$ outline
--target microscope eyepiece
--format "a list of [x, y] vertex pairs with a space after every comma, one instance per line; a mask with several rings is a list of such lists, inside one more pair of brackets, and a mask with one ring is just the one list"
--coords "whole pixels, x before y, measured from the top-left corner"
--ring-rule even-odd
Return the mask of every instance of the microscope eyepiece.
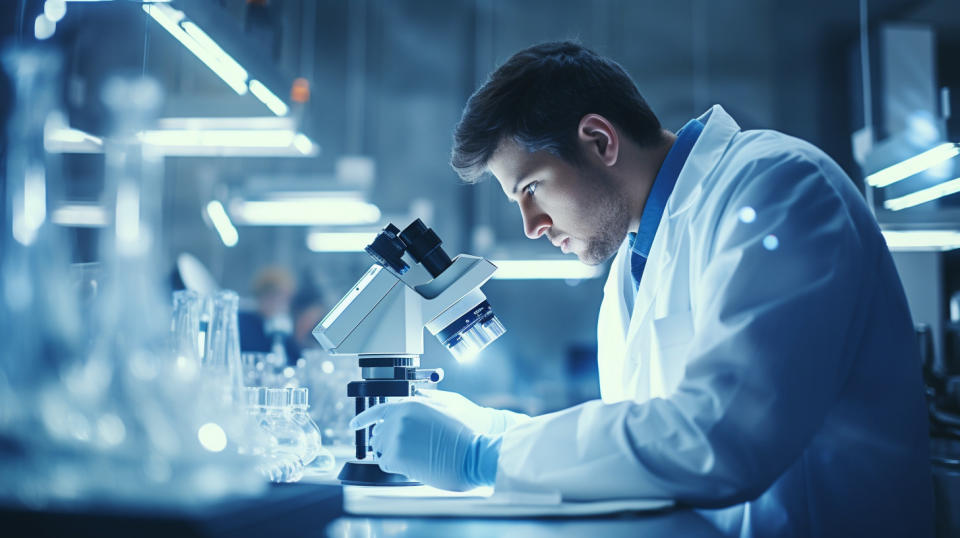
[[365, 251], [381, 265], [392, 268], [397, 274], [403, 275], [410, 268], [402, 258], [406, 247], [403, 241], [399, 238], [400, 230], [392, 224], [388, 224], [376, 237], [372, 243], [365, 248]]
[[433, 230], [429, 228], [418, 218], [399, 234], [400, 238], [406, 246], [408, 252], [415, 261], [422, 264], [433, 277], [437, 277], [452, 263], [451, 259], [440, 246], [442, 242]]

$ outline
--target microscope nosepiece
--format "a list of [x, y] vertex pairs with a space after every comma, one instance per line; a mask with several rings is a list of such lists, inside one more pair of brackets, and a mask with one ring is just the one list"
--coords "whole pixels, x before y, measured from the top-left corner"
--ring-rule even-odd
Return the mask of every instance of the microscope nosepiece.
[[485, 300], [452, 322], [445, 328], [437, 333], [436, 336], [459, 362], [469, 362], [483, 349], [506, 332], [505, 328], [493, 311], [489, 303]]

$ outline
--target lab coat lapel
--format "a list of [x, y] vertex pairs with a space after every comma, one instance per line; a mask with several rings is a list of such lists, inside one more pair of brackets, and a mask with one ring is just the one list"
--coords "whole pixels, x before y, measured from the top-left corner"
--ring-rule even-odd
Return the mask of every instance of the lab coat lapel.
[[[653, 336], [653, 319], [669, 314], [673, 309], [688, 307], [690, 282], [688, 256], [678, 261], [678, 251], [686, 235], [683, 229], [690, 218], [685, 212], [699, 199], [702, 190], [703, 178], [710, 175], [740, 127], [719, 105], [715, 105], [698, 119], [706, 125], [691, 151], [677, 179], [676, 185], [668, 200], [664, 215], [658, 227], [632, 312], [626, 338], [626, 367], [650, 376], [663, 365], [656, 364], [635, 368], [636, 361], [653, 361], [652, 343], [642, 341]], [[656, 308], [657, 300], [661, 295], [666, 295], [668, 300], [661, 312]], [[634, 398], [647, 399], [650, 394], [635, 394]], [[648, 387], [649, 383], [639, 383]]]
[[604, 298], [601, 306], [598, 323], [598, 367], [602, 400], [608, 403], [620, 401], [629, 397], [624, 382], [627, 352], [626, 343], [626, 335], [631, 322], [630, 313], [627, 308], [623, 279], [629, 277], [625, 265], [629, 260], [629, 241], [625, 241], [612, 263], [604, 290]]

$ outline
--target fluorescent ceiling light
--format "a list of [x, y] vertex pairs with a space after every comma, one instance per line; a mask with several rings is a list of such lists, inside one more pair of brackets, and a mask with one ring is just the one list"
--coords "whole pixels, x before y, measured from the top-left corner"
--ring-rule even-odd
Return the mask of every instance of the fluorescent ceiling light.
[[884, 187], [912, 176], [960, 154], [960, 149], [955, 143], [945, 143], [867, 176], [865, 180], [871, 187]]
[[185, 147], [250, 147], [281, 148], [291, 146], [294, 140], [295, 133], [288, 130], [202, 130], [172, 129], [170, 130], [156, 130], [143, 132], [141, 136], [143, 141], [149, 144], [168, 148]]
[[493, 275], [492, 279], [514, 280], [537, 279], [590, 279], [599, 277], [603, 272], [603, 265], [589, 266], [584, 264], [577, 260], [554, 260], [492, 260], [498, 269]]
[[[218, 62], [220, 70], [227, 74], [230, 81], [246, 81], [248, 77], [248, 72], [233, 58], [227, 53], [220, 46], [192, 21], [182, 21], [181, 26], [186, 33], [191, 37], [201, 46], [203, 50], [210, 51], [212, 58]], [[236, 89], [238, 94], [242, 94], [246, 93], [246, 88], [242, 82]]]
[[949, 195], [960, 192], [960, 177], [899, 197], [890, 199], [884, 201], [884, 207], [889, 210], [896, 211], [912, 207]]
[[310, 154], [314, 149], [312, 141], [302, 133], [299, 133], [294, 136], [292, 144], [299, 151], [305, 155]]
[[308, 249], [314, 252], [363, 252], [376, 236], [377, 232], [312, 232], [307, 235], [307, 245]]
[[194, 24], [189, 21], [185, 21], [184, 13], [167, 5], [145, 4], [141, 7], [148, 14], [233, 89], [239, 95], [247, 94], [247, 72], [230, 56]]
[[249, 83], [249, 88], [252, 94], [267, 106], [272, 112], [278, 116], [285, 116], [289, 109], [287, 105], [264, 85], [259, 81], [255, 79], [251, 79]]
[[381, 214], [378, 207], [362, 200], [335, 198], [307, 198], [303, 199], [252, 201], [235, 201], [230, 204], [230, 213], [238, 223], [249, 225], [277, 226], [284, 225], [294, 226], [303, 225], [344, 225], [371, 224], [379, 221]]
[[945, 230], [907, 230], [903, 231], [883, 230], [882, 233], [891, 251], [945, 251], [960, 248], [960, 232]]
[[215, 200], [208, 203], [206, 209], [209, 217], [221, 239], [225, 246], [232, 247], [238, 243], [238, 231], [233, 225], [222, 204]]
[[294, 118], [270, 116], [229, 117], [169, 117], [157, 119], [157, 125], [159, 129], [215, 130], [219, 129], [234, 130], [254, 129], [275, 130], [293, 130], [297, 127]]
[[63, 226], [83, 228], [99, 228], [106, 227], [108, 223], [107, 213], [102, 206], [92, 203], [76, 203], [74, 204], [65, 204], [60, 206], [51, 213], [51, 222]]
[[[162, 154], [170, 156], [273, 157], [310, 157], [318, 154], [320, 148], [305, 135], [287, 128], [277, 128], [277, 123], [259, 122], [264, 128], [218, 128], [210, 129], [193, 127], [160, 129], [142, 132], [139, 136], [141, 140], [159, 149]], [[52, 153], [101, 153], [103, 149], [103, 140], [77, 129], [63, 128], [48, 131], [45, 137], [45, 149]], [[168, 125], [189, 125], [190, 118], [177, 119], [181, 122], [168, 123]], [[235, 126], [236, 122], [224, 121], [218, 123]], [[203, 119], [195, 125], [203, 125]], [[164, 125], [165, 120], [161, 120], [159, 124]]]
[[315, 156], [319, 151], [319, 147], [303, 134], [291, 130], [273, 129], [163, 129], [143, 132], [141, 136], [144, 141], [159, 148], [163, 154], [170, 156], [230, 156], [253, 157], [284, 156]]
[[145, 135], [151, 142], [160, 146], [165, 154], [181, 156], [289, 156], [293, 157], [318, 155], [320, 147], [304, 134], [297, 132], [295, 123], [291, 118], [268, 116], [255, 117], [231, 117], [227, 118], [201, 117], [163, 118], [158, 121], [159, 129]]

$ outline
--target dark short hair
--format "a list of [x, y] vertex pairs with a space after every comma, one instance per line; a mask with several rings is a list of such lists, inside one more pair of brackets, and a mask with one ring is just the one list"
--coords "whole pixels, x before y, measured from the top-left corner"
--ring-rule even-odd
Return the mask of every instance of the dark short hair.
[[575, 164], [581, 162], [577, 146], [577, 128], [584, 115], [592, 113], [599, 114], [611, 121], [624, 133], [641, 146], [655, 145], [661, 138], [661, 124], [626, 71], [614, 61], [602, 57], [574, 41], [541, 43], [518, 52], [491, 74], [486, 82], [470, 97], [455, 131], [451, 165], [465, 182], [477, 182], [486, 171], [488, 162], [502, 140], [510, 136], [530, 153], [545, 150]]

